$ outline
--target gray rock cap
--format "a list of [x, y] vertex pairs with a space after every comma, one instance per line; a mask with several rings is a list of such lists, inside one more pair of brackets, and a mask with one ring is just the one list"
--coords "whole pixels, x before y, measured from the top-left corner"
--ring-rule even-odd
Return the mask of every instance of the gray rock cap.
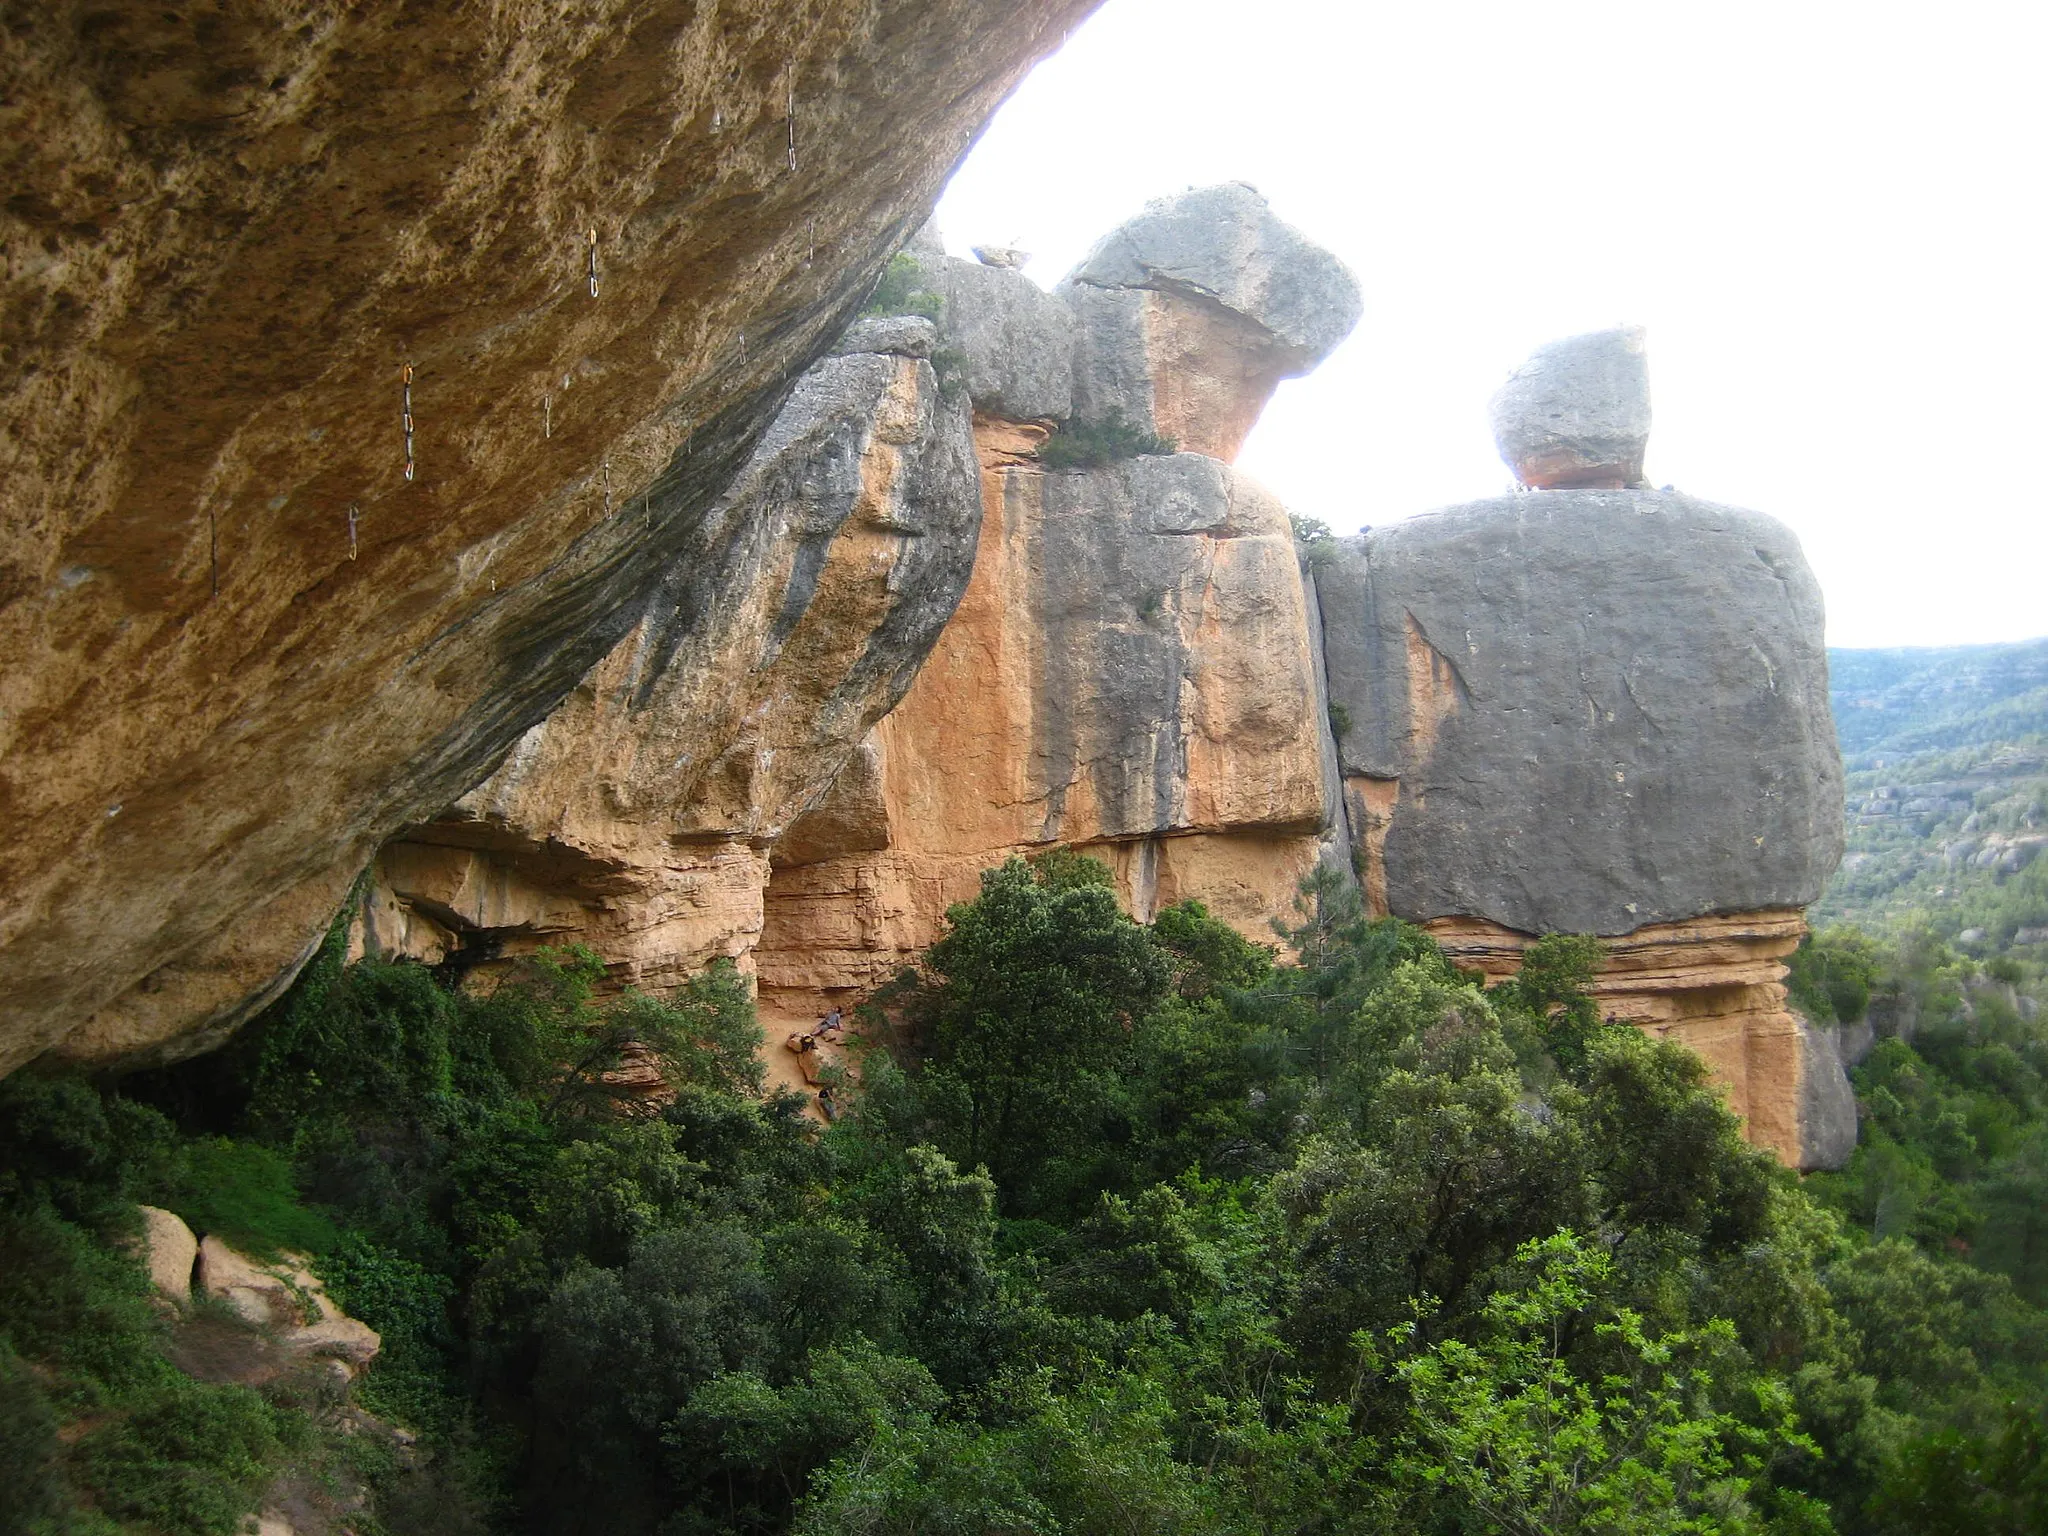
[[1295, 355], [1294, 365], [1303, 372], [1325, 357], [1356, 325], [1363, 309], [1358, 283], [1343, 263], [1274, 215], [1258, 191], [1243, 183], [1224, 183], [1152, 201], [1143, 212], [1101, 240], [1060, 286], [1152, 289], [1211, 301], [1252, 321]]
[[929, 358], [937, 342], [937, 327], [930, 320], [918, 315], [870, 316], [855, 321], [834, 345], [829, 355], [836, 357], [865, 354], [891, 354], [915, 358]]
[[1512, 374], [1490, 402], [1492, 430], [1501, 455], [1523, 485], [1538, 489], [1640, 485], [1651, 419], [1647, 363], [1642, 328], [1630, 326], [1565, 338], [1540, 348]]
[[975, 406], [990, 415], [1018, 421], [1063, 420], [1071, 412], [1074, 321], [1066, 305], [1017, 270], [916, 251], [926, 287], [944, 301], [940, 327], [945, 343], [961, 355], [968, 394]]
[[1844, 789], [1828, 696], [1820, 591], [1791, 532], [1767, 516], [1660, 491], [1578, 491], [1504, 497], [1418, 517], [1341, 544], [1339, 559], [1316, 572], [1331, 698], [1353, 722], [1340, 747], [1345, 773], [1401, 781], [1383, 851], [1390, 910], [1413, 921], [1454, 914], [1484, 918], [1524, 933], [1583, 932], [1611, 935], [1715, 912], [1804, 906], [1816, 899], [1841, 857]]

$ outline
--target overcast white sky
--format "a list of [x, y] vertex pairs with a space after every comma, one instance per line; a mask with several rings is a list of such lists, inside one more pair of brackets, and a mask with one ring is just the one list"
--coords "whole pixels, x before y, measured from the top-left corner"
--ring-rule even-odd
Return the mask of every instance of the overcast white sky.
[[1347, 531], [1507, 488], [1485, 424], [1485, 400], [1512, 366], [1543, 340], [1626, 321], [1648, 327], [1655, 419], [1647, 470], [1653, 482], [1773, 513], [1796, 529], [1827, 593], [1831, 644], [1861, 646], [2004, 640], [2048, 633], [2048, 495], [2038, 458], [2048, 405], [2048, 6], [2033, 2], [1757, 0], [1111, 0], [1020, 88], [955, 178], [938, 212], [950, 246], [1013, 241], [1036, 254], [1028, 272], [1048, 287], [1100, 236], [1157, 195], [1225, 179], [1251, 181], [1285, 218], [1347, 260], [1365, 290], [1364, 322], [1316, 374], [1282, 386], [1239, 461], [1296, 509]]

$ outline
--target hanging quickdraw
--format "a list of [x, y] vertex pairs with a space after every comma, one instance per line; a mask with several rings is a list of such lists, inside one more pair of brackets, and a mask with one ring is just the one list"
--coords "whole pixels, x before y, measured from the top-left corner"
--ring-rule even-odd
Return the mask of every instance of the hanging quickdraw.
[[403, 368], [402, 379], [402, 423], [404, 450], [404, 479], [408, 482], [413, 482], [416, 473], [412, 389], [414, 366], [408, 362]]
[[602, 475], [604, 506], [605, 517], [610, 517], [612, 511], [611, 494], [611, 476], [608, 458], [602, 462]]
[[598, 271], [598, 233], [594, 226], [588, 230], [588, 280], [590, 297], [596, 298], [599, 292]]
[[358, 532], [359, 508], [356, 503], [351, 503], [347, 514], [348, 558], [352, 562], [358, 559]]
[[796, 147], [795, 114], [795, 92], [793, 84], [789, 91], [787, 118], [788, 142], [788, 164], [790, 172], [795, 173], [798, 167]]
[[551, 438], [551, 397], [544, 394], [543, 399], [543, 414], [544, 438]]

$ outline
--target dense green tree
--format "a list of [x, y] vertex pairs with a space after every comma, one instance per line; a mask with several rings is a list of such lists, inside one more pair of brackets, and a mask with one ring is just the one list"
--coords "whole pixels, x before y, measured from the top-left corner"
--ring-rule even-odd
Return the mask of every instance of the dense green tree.
[[1165, 994], [1170, 968], [1158, 946], [1119, 909], [1110, 888], [1057, 865], [1036, 871], [1015, 858], [984, 875], [980, 897], [949, 912], [947, 934], [930, 949], [901, 993], [900, 1008], [920, 1066], [919, 1089], [942, 1148], [964, 1167], [987, 1166], [1005, 1202], [1018, 1210], [1031, 1210], [1055, 1195], [1038, 1184], [1053, 1159], [1079, 1152], [1102, 1121], [1114, 1074], [1129, 1059], [1135, 1027]]
[[356, 1401], [420, 1433], [417, 1454], [374, 1474], [375, 1515], [387, 1532], [1265, 1532], [1342, 1536], [1523, 1530], [1869, 1536], [2038, 1524], [2048, 1337], [2038, 1300], [2048, 1044], [2018, 980], [1930, 940], [1874, 950], [1829, 936], [1819, 995], [1898, 1022], [1858, 1073], [1867, 1142], [1847, 1172], [1799, 1181], [1747, 1146], [1696, 1057], [1599, 1018], [1594, 943], [1556, 935], [1530, 945], [1518, 977], [1487, 990], [1412, 926], [1364, 919], [1355, 888], [1327, 869], [1311, 878], [1284, 958], [1187, 902], [1140, 926], [1119, 913], [1103, 866], [1064, 852], [998, 869], [884, 1006], [897, 1028], [828, 1130], [791, 1094], [763, 1096], [745, 982], [722, 967], [664, 999], [605, 995], [590, 956], [550, 952], [458, 991], [419, 966], [343, 962], [336, 938], [295, 988], [227, 1052], [120, 1085], [20, 1076], [0, 1086], [0, 1463], [43, 1531], [231, 1530], [273, 1474], [330, 1456], [318, 1418], [288, 1394], [219, 1396], [173, 1370], [141, 1270], [118, 1247], [144, 1197], [254, 1244], [311, 1248], [333, 1294], [385, 1335]]
[[[1474, 1528], [1533, 1536], [1563, 1536], [1576, 1532], [1694, 1533], [1760, 1531], [1758, 1504], [1772, 1461], [1804, 1448], [1784, 1385], [1749, 1374], [1731, 1327], [1722, 1320], [1674, 1333], [1652, 1334], [1638, 1315], [1603, 1299], [1612, 1273], [1606, 1257], [1567, 1231], [1521, 1247], [1516, 1267], [1525, 1273], [1487, 1298], [1484, 1326], [1472, 1340], [1444, 1339], [1395, 1361], [1394, 1373], [1412, 1404], [1393, 1469], [1427, 1509], [1445, 1495]], [[1568, 1341], [1589, 1333], [1603, 1345], [1597, 1374], [1574, 1365]], [[1416, 1330], [1393, 1331], [1397, 1351]]]

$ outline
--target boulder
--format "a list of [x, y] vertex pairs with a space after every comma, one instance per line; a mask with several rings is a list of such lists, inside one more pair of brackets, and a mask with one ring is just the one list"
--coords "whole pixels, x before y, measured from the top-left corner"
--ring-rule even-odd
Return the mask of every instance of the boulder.
[[1639, 327], [1622, 327], [1554, 341], [1539, 349], [1511, 375], [1490, 402], [1492, 429], [1501, 455], [1523, 486], [1545, 490], [1578, 487], [1620, 488], [1640, 485], [1651, 417], [1644, 333]]
[[1100, 242], [1056, 290], [1074, 310], [1077, 326], [1072, 411], [1085, 422], [1121, 419], [1145, 432], [1173, 439], [1181, 449], [1231, 461], [1280, 379], [1305, 373], [1323, 359], [1356, 325], [1362, 306], [1356, 281], [1342, 263], [1275, 216], [1254, 188], [1231, 182], [1159, 200]]
[[1855, 1142], [1854, 1103], [1838, 1052], [1788, 1006], [1784, 967], [1843, 848], [1843, 782], [1829, 706], [1820, 593], [1789, 530], [1758, 514], [1659, 491], [1566, 489], [1451, 507], [1346, 541], [1315, 572], [1330, 696], [1343, 730], [1338, 746], [1347, 828], [1370, 908], [1423, 923], [1455, 956], [1497, 978], [1512, 974], [1532, 936], [1566, 931], [1600, 936], [1606, 956], [1592, 992], [1604, 1013], [1697, 1051], [1756, 1141], [1795, 1167], [1836, 1166]]
[[937, 344], [937, 326], [927, 318], [915, 315], [865, 317], [855, 322], [833, 346], [831, 355], [888, 354], [917, 358], [929, 358]]
[[216, 1235], [208, 1234], [199, 1245], [198, 1282], [202, 1295], [226, 1304], [247, 1323], [274, 1336], [293, 1354], [337, 1361], [354, 1373], [366, 1368], [381, 1350], [381, 1336], [360, 1321], [346, 1315], [327, 1295], [322, 1282], [312, 1273], [305, 1260], [289, 1255], [274, 1263], [259, 1263], [231, 1247]]
[[1060, 420], [1071, 411], [1074, 322], [1065, 305], [1018, 270], [929, 253], [919, 257], [925, 285], [943, 301], [941, 324], [944, 341], [961, 359], [967, 393], [980, 413], [1015, 421]]
[[1195, 189], [1148, 203], [1143, 213], [1102, 238], [1067, 278], [1065, 284], [1169, 293], [1224, 309], [1252, 323], [1303, 372], [1315, 366], [1351, 332], [1361, 315], [1361, 298], [1355, 278], [1336, 257], [1278, 218], [1254, 187], [1234, 182]]
[[1389, 911], [1417, 920], [1449, 915], [1483, 917], [1517, 931], [1623, 934], [1649, 923], [1763, 908], [1801, 908], [1816, 899], [1842, 854], [1843, 784], [1828, 700], [1820, 592], [1790, 531], [1767, 517], [1665, 491], [1577, 491], [1504, 497], [1418, 517], [1346, 542], [1317, 575], [1331, 698], [1351, 722], [1339, 749], [1347, 782], [1375, 790], [1387, 811], [1368, 863]]
[[138, 1207], [144, 1224], [139, 1240], [140, 1252], [148, 1271], [153, 1288], [160, 1297], [180, 1308], [190, 1304], [195, 1265], [199, 1250], [198, 1240], [184, 1221], [172, 1212], [146, 1205]]
[[302, 1307], [282, 1273], [256, 1263], [212, 1233], [200, 1243], [196, 1278], [199, 1292], [208, 1299], [224, 1303], [245, 1321], [257, 1327], [286, 1328], [300, 1326], [307, 1320]]

